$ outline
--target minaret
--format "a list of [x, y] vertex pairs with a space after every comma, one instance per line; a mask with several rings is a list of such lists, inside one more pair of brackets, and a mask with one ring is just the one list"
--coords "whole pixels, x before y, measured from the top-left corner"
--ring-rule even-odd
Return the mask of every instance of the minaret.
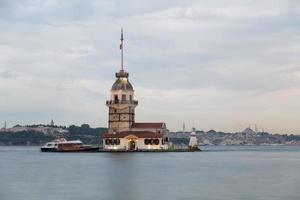
[[130, 131], [131, 127], [135, 120], [135, 108], [138, 104], [138, 100], [134, 100], [134, 91], [132, 86], [128, 79], [129, 73], [124, 71], [123, 60], [123, 29], [121, 29], [121, 42], [120, 46], [121, 54], [121, 67], [120, 71], [116, 73], [116, 80], [111, 89], [110, 100], [106, 101], [106, 104], [109, 108], [109, 118], [108, 125], [109, 131], [107, 132], [111, 134], [123, 131]]

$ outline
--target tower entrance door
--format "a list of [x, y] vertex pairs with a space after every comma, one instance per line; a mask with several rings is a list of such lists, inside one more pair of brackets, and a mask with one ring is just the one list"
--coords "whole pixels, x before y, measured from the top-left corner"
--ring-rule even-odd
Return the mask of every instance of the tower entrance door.
[[130, 140], [129, 143], [129, 150], [135, 150], [136, 144], [137, 143], [133, 140]]

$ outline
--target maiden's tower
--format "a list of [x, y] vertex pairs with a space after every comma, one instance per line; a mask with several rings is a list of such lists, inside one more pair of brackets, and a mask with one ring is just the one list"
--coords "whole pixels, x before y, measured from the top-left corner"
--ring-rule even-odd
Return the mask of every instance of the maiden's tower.
[[129, 73], [125, 71], [123, 63], [123, 32], [121, 29], [121, 42], [120, 46], [121, 56], [121, 68], [116, 74], [116, 79], [111, 88], [110, 95], [110, 99], [105, 102], [108, 108], [108, 132], [103, 135], [103, 146], [105, 150], [137, 151], [156, 150], [163, 150], [168, 149], [168, 130], [164, 122], [145, 122], [139, 123], [135, 122], [135, 108], [137, 107], [138, 103], [134, 96], [134, 90], [132, 85], [129, 81]]

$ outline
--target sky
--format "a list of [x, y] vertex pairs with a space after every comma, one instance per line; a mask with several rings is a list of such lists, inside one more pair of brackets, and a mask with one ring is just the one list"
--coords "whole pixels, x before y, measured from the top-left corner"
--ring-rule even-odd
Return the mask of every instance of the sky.
[[199, 130], [211, 130], [237, 132], [256, 123], [259, 130], [264, 129], [271, 132], [300, 134], [300, 0], [294, 0], [154, 0], [150, 1], [140, 0], [89, 0], [0, 0], [0, 128], [6, 120], [9, 127], [18, 124], [49, 124], [52, 118], [57, 125], [66, 125], [87, 123], [94, 127], [107, 127], [108, 110], [104, 103], [109, 97], [110, 89], [115, 79], [115, 74], [120, 68], [120, 27], [124, 28], [124, 65], [135, 91], [135, 98], [139, 100], [139, 105], [136, 109], [136, 122], [165, 122], [171, 131], [181, 130], [184, 122], [187, 130], [194, 126]]

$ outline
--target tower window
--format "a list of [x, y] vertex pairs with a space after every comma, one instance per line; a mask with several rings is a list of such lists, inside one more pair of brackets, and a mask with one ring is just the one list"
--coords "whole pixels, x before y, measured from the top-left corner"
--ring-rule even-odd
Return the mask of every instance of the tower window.
[[118, 101], [118, 95], [114, 95], [114, 100], [117, 101]]
[[130, 101], [132, 101], [132, 95], [128, 96], [130, 97]]
[[126, 99], [126, 95], [124, 93], [122, 96], [122, 101], [125, 101]]

